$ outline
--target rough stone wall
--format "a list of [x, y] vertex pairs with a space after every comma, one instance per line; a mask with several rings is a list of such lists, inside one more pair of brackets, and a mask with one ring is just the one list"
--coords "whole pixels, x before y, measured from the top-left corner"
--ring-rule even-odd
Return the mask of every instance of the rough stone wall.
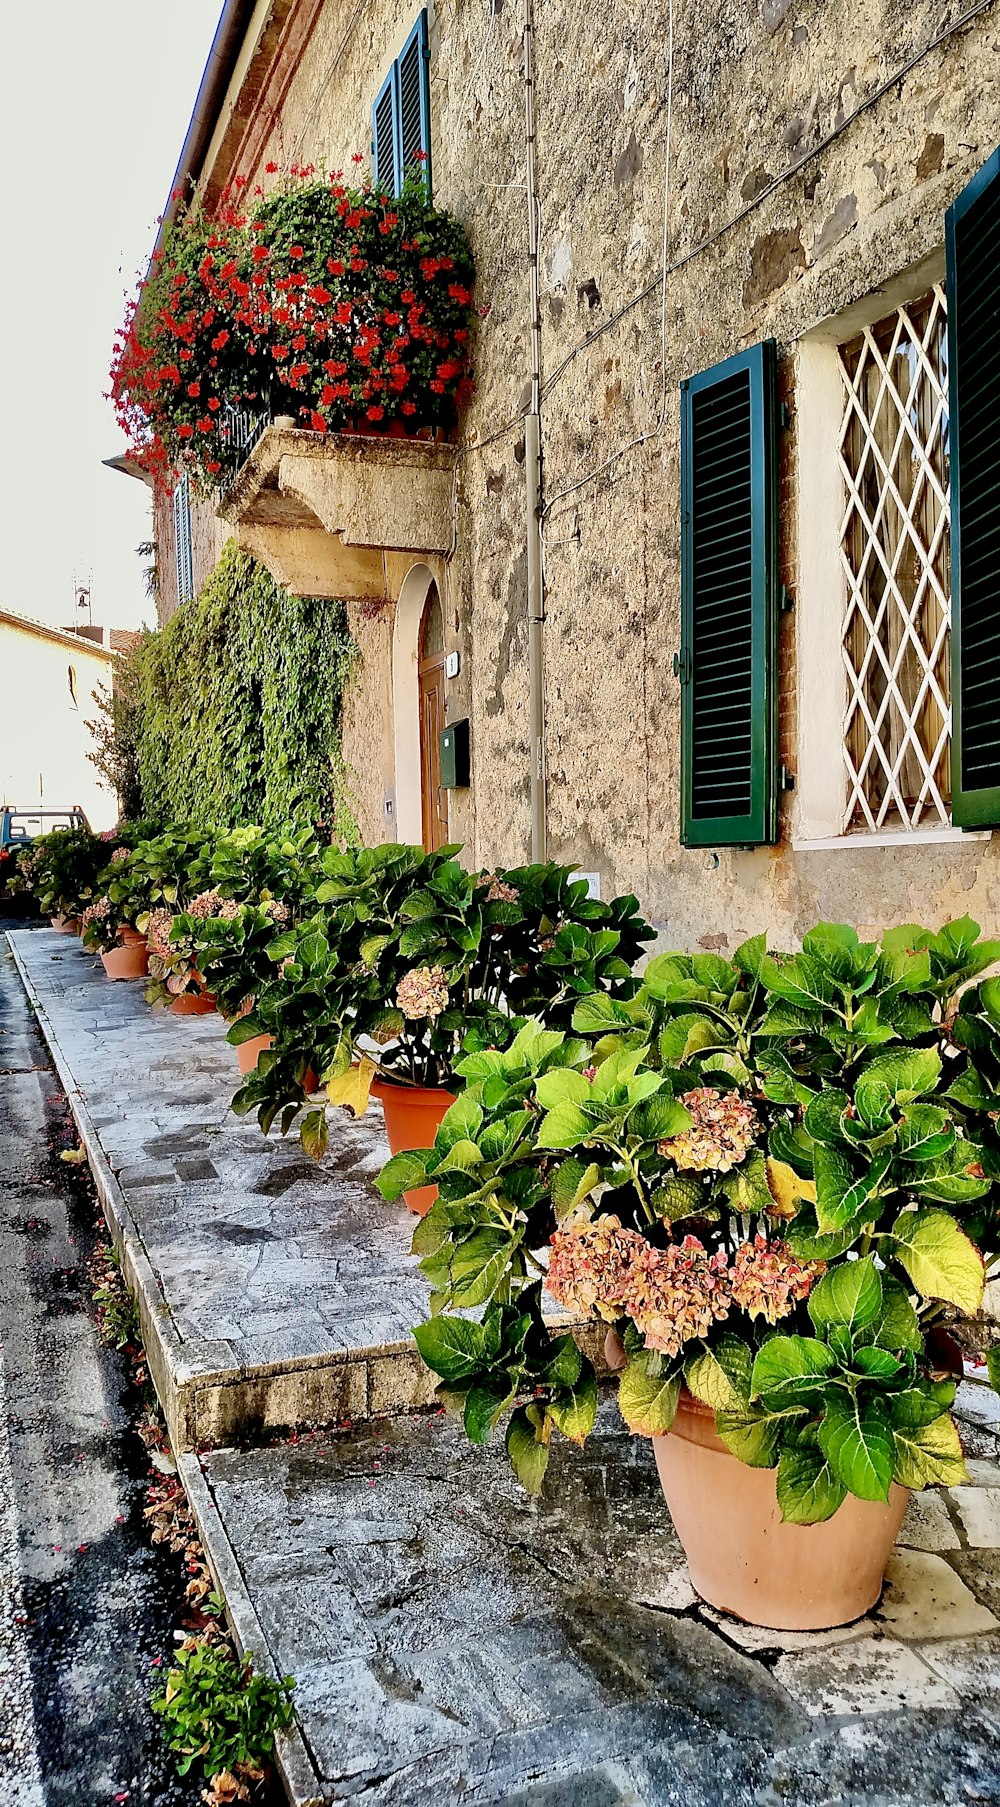
[[[687, 852], [678, 845], [679, 690], [670, 663], [679, 640], [679, 381], [767, 335], [776, 337], [792, 426], [782, 443], [782, 576], [794, 592], [798, 557], [794, 516], [794, 344], [801, 334], [942, 247], [944, 208], [1000, 140], [1000, 10], [992, 7], [921, 55], [951, 22], [931, 0], [730, 0], [707, 10], [676, 0], [666, 261], [675, 269], [661, 289], [669, 16], [666, 0], [638, 9], [616, 0], [599, 9], [552, 0], [535, 8], [543, 331], [548, 789], [551, 852], [601, 873], [604, 894], [630, 887], [678, 945], [718, 945], [766, 926], [775, 942], [792, 941], [819, 915], [852, 919], [862, 927], [967, 908], [995, 916], [997, 856], [993, 842], [793, 852], [785, 802], [779, 848]], [[489, 307], [476, 347], [477, 393], [463, 426], [455, 547], [443, 593], [449, 644], [462, 650], [462, 674], [449, 691], [449, 717], [472, 714], [473, 788], [453, 798], [452, 831], [482, 864], [525, 857], [529, 840], [523, 443], [517, 416], [525, 401], [527, 288], [519, 6], [499, 0], [444, 0], [430, 13], [434, 197], [465, 221], [477, 255], [480, 303]], [[415, 17], [416, 0], [374, 0], [364, 9], [325, 5], [256, 167], [233, 166], [254, 181], [267, 157], [349, 169], [352, 151], [369, 148], [371, 100]], [[366, 768], [391, 766], [387, 643], [366, 660], [352, 718]], [[782, 624], [782, 758], [796, 768], [794, 623]]]

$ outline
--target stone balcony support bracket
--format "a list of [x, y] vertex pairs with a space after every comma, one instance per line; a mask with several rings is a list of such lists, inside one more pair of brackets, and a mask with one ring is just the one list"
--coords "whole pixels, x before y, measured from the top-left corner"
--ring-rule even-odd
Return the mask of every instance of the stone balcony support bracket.
[[416, 557], [449, 554], [453, 540], [453, 487], [457, 447], [423, 440], [319, 433], [271, 426], [266, 430], [219, 503], [219, 513], [235, 530], [237, 540], [265, 564], [277, 581], [295, 593], [324, 598], [383, 598], [389, 594], [386, 553], [411, 553]]

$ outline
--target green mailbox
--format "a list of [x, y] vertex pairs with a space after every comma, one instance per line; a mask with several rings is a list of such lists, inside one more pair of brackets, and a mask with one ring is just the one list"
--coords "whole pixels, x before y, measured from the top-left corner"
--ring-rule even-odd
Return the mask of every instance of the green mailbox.
[[467, 787], [470, 783], [470, 724], [467, 718], [450, 724], [440, 732], [440, 752], [441, 784], [443, 788]]

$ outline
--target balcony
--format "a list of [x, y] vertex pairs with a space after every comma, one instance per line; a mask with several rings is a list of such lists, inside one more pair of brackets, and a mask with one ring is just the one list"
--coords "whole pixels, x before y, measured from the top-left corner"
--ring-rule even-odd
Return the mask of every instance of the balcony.
[[388, 561], [396, 554], [419, 556], [448, 554], [453, 542], [452, 503], [456, 446], [426, 440], [306, 431], [268, 425], [218, 503], [219, 514], [233, 526], [238, 541], [266, 565], [276, 580], [295, 594], [314, 597], [383, 599], [396, 593]]

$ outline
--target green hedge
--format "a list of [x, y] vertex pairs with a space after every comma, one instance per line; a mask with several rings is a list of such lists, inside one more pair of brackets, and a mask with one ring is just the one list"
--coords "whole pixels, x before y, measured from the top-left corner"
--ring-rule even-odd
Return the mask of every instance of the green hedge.
[[355, 840], [341, 749], [341, 719], [344, 688], [356, 656], [343, 602], [293, 597], [275, 583], [265, 568], [231, 542], [195, 600], [182, 606], [163, 629], [145, 634], [130, 657], [135, 758], [143, 815], [159, 820], [274, 824], [298, 818], [326, 824], [342, 839]]

